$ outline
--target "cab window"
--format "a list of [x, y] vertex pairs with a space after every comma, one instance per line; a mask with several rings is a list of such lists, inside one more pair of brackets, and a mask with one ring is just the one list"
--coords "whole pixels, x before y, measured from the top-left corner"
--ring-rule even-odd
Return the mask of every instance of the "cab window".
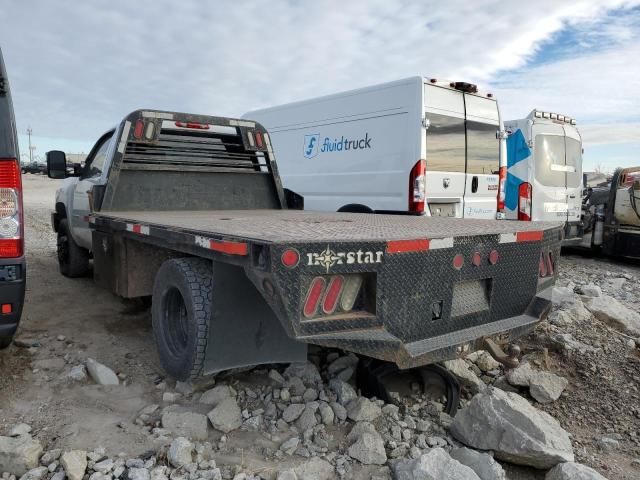
[[499, 174], [499, 141], [496, 134], [499, 126], [467, 120], [467, 173], [472, 174]]
[[429, 127], [426, 131], [426, 167], [427, 171], [461, 172], [465, 172], [465, 123], [464, 119], [443, 115], [428, 113]]
[[83, 172], [80, 178], [85, 179], [100, 177], [103, 171], [109, 147], [113, 136], [113, 131], [100, 139], [98, 143], [94, 149], [94, 153], [87, 158]]

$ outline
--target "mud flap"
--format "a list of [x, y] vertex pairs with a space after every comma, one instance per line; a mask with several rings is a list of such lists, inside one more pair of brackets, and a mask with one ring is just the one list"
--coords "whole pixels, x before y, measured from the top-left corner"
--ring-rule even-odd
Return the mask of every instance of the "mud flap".
[[307, 345], [289, 337], [271, 308], [246, 275], [243, 268], [228, 264], [213, 262], [213, 288], [211, 316], [208, 333], [208, 340], [203, 374], [209, 374], [233, 368], [269, 363], [282, 363], [306, 361], [307, 355]]

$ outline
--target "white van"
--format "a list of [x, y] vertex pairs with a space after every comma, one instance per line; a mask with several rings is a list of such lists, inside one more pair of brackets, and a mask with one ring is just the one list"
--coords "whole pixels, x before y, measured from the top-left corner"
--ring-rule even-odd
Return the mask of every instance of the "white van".
[[505, 184], [505, 198], [503, 211], [506, 218], [528, 221], [559, 221], [566, 222], [565, 233], [565, 244], [574, 242], [579, 243], [582, 235], [581, 217], [582, 195], [582, 141], [574, 119], [564, 115], [534, 109], [525, 119], [504, 121], [507, 135], [507, 172]]
[[285, 187], [304, 196], [305, 209], [327, 211], [387, 212], [471, 218], [496, 218], [500, 159], [504, 149], [498, 105], [492, 94], [480, 94], [475, 85], [461, 82], [444, 82], [417, 76], [397, 81], [246, 113], [245, 117], [260, 121], [269, 132]]

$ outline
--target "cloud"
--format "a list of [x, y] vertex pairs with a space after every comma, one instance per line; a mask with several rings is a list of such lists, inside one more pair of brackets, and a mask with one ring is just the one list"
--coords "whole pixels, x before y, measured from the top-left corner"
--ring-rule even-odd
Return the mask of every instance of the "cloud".
[[[598, 60], [629, 74], [635, 69], [628, 57], [611, 50], [584, 63], [556, 64], [528, 72], [523, 68], [534, 59], [552, 36], [566, 28], [589, 32], [589, 25], [608, 25], [610, 42], [631, 41], [634, 24], [604, 22], [611, 11], [630, 8], [639, 2], [587, 0], [564, 2], [548, 0], [518, 4], [516, 8], [496, 0], [433, 2], [356, 1], [274, 2], [264, 0], [201, 2], [195, 0], [139, 2], [53, 2], [43, 1], [17, 2], [4, 11], [0, 42], [8, 66], [20, 131], [30, 124], [37, 135], [80, 140], [94, 139], [132, 109], [147, 107], [221, 115], [239, 116], [248, 110], [419, 74], [489, 84], [505, 72], [524, 69], [512, 77], [511, 87], [503, 82], [497, 84], [509, 112], [526, 114], [532, 105], [565, 110], [582, 120], [596, 120], [613, 105], [624, 115], [637, 101], [617, 92], [630, 90], [637, 81], [606, 71], [624, 84], [609, 85], [607, 94], [596, 97], [585, 93], [605, 86], [605, 79], [590, 78], [601, 72]], [[637, 47], [628, 46], [625, 54], [638, 56]]]

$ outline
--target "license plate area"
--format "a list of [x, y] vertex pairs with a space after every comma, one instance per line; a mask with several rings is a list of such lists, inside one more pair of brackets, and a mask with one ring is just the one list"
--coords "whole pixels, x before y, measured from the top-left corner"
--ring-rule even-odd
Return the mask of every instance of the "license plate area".
[[456, 203], [430, 203], [429, 208], [431, 216], [438, 217], [456, 217]]

